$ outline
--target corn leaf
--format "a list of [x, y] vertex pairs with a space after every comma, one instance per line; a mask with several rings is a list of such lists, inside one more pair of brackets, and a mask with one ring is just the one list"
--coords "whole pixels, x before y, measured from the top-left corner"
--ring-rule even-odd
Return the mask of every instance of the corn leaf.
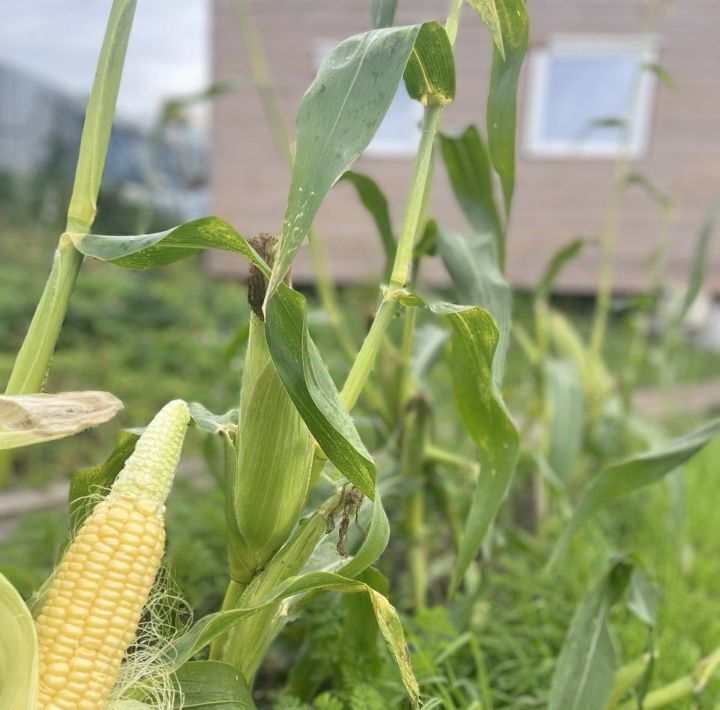
[[471, 124], [463, 132], [456, 135], [440, 134], [439, 142], [443, 159], [455, 197], [469, 223], [475, 231], [481, 234], [492, 234], [497, 243], [497, 252], [502, 263], [505, 246], [505, 237], [494, 198], [490, 160], [478, 130]]
[[[407, 86], [411, 96], [444, 99], [454, 94], [454, 69], [447, 52], [449, 41], [445, 32], [436, 22], [422, 25], [374, 30], [354, 36], [340, 43], [322, 66], [316, 78], [304, 96], [296, 118], [297, 147], [278, 252], [266, 298], [268, 302], [289, 271], [293, 258], [309, 230], [318, 208], [331, 187], [369, 144], [388, 109], [407, 66]], [[408, 66], [412, 55], [412, 67]]]
[[210, 216], [192, 221], [159, 233], [121, 236], [86, 234], [77, 234], [71, 235], [75, 247], [86, 256], [127, 268], [141, 269], [161, 267], [198, 254], [208, 248], [212, 248], [239, 253], [263, 270], [269, 271], [260, 258], [248, 243], [226, 222], [219, 218]]
[[614, 501], [660, 480], [697, 453], [720, 432], [720, 417], [689, 433], [663, 444], [661, 448], [640, 454], [608, 467], [595, 478], [584, 493], [570, 521], [563, 531], [554, 549], [548, 564], [549, 569], [555, 566], [564, 555], [575, 534], [599, 511]]
[[333, 591], [343, 593], [367, 593], [373, 606], [378, 626], [398, 666], [405, 687], [413, 703], [418, 703], [419, 689], [412, 669], [401, 623], [396, 611], [384, 596], [366, 584], [336, 574], [324, 572], [315, 572], [290, 578], [277, 586], [269, 595], [251, 607], [218, 612], [207, 616], [195, 623], [189, 631], [171, 643], [164, 652], [164, 660], [170, 671], [179, 668], [215, 638], [226, 632], [234, 624], [295, 595], [318, 591]]
[[393, 232], [387, 200], [375, 181], [368, 176], [352, 171], [346, 171], [341, 179], [350, 183], [356, 190], [363, 205], [369, 212], [377, 228], [385, 254], [387, 268], [385, 273], [389, 273], [396, 251], [396, 241]]
[[139, 438], [138, 434], [127, 431], [121, 431], [118, 435], [115, 446], [109, 457], [105, 462], [94, 467], [78, 470], [72, 475], [69, 490], [69, 511], [70, 537], [74, 535], [92, 510], [97, 501], [97, 497], [106, 495], [113, 482], [122, 469], [127, 459], [132, 453]]
[[375, 465], [356, 430], [351, 418], [341, 401], [337, 390], [316, 346], [309, 336], [307, 324], [307, 305], [302, 295], [284, 286], [267, 306], [266, 319], [266, 333], [268, 345], [272, 358], [287, 391], [311, 432], [324, 452], [342, 474], [364, 494], [372, 500], [375, 496]]
[[438, 242], [440, 253], [446, 268], [451, 277], [461, 303], [480, 306], [491, 314], [499, 331], [499, 339], [493, 359], [492, 375], [497, 387], [502, 383], [504, 368], [510, 337], [512, 306], [512, 290], [499, 268], [493, 239], [488, 235], [477, 234], [461, 235], [438, 230]]
[[554, 253], [549, 262], [543, 275], [535, 289], [534, 294], [535, 300], [546, 299], [549, 295], [558, 275], [566, 265], [580, 253], [586, 244], [586, 241], [582, 239], [576, 239], [569, 242]]
[[35, 627], [31, 614], [23, 600], [4, 575], [0, 574], [0, 707], [15, 710], [36, 710], [39, 679], [37, 644]]
[[0, 395], [0, 450], [21, 447], [66, 437], [109, 421], [122, 409], [122, 402], [108, 392], [85, 391], [53, 394]]
[[[440, 303], [427, 306], [434, 313], [446, 317], [451, 325], [450, 358], [456, 401], [464, 424], [476, 444], [481, 468], [471, 502], [458, 552], [458, 559], [453, 573], [452, 586], [456, 588], [481, 547], [484, 538], [509, 488], [518, 456], [519, 437], [501, 396], [493, 372], [493, 361], [496, 356], [500, 334], [491, 314], [479, 307]], [[402, 301], [409, 306], [426, 306], [418, 296], [410, 295]]]
[[372, 0], [371, 5], [371, 9], [372, 25], [374, 29], [378, 29], [392, 26], [393, 24], [397, 4], [397, 0]]
[[489, 151], [492, 163], [500, 178], [504, 196], [505, 212], [509, 214], [515, 180], [515, 144], [517, 85], [528, 42], [528, 17], [524, 0], [504, 0], [500, 3], [493, 0], [473, 0], [472, 4], [488, 27], [494, 39], [494, 44], [490, 86], [487, 103], [487, 127]]
[[423, 24], [417, 36], [404, 73], [405, 84], [409, 95], [425, 105], [434, 103], [444, 105], [453, 101], [455, 96], [455, 71], [452, 47], [445, 28], [436, 22], [428, 22]]
[[[495, 46], [501, 57], [505, 60], [505, 50], [502, 25], [498, 8], [498, 2], [495, 0], [469, 0], [470, 5], [474, 8], [490, 32]], [[504, 1], [500, 0], [500, 4]]]
[[178, 698], [174, 707], [186, 710], [246, 710], [255, 708], [251, 694], [241, 673], [230, 664], [217, 661], [190, 661], [181, 666], [175, 673], [175, 677], [183, 696]]
[[548, 710], [604, 710], [611, 692], [615, 672], [616, 656], [608, 626], [608, 618], [611, 610], [625, 591], [633, 568], [626, 561], [620, 561], [614, 565], [606, 576], [582, 602], [573, 619], [558, 660], [550, 691]]
[[548, 461], [554, 472], [566, 484], [582, 449], [584, 422], [584, 391], [575, 362], [550, 358], [545, 361], [543, 371], [545, 400], [548, 408], [549, 430], [549, 442]]
[[[320, 447], [340, 472], [370, 498], [374, 496], [375, 465], [361, 440], [349, 415], [341, 403], [337, 390], [308, 331], [306, 301], [301, 295], [282, 283], [276, 298], [268, 309], [266, 321], [268, 344], [272, 358], [291, 398]], [[206, 248], [216, 248], [241, 254], [268, 276], [271, 272], [252, 247], [224, 220], [214, 217], [205, 217], [157, 234], [124, 236], [78, 235], [73, 237], [76, 247], [85, 255], [126, 268], [149, 268], [165, 265], [199, 253]]]
[[718, 206], [710, 211], [703, 224], [694, 250], [691, 268], [686, 291], [678, 316], [678, 320], [683, 320], [700, 292], [707, 262], [707, 253], [710, 241], [714, 229]]

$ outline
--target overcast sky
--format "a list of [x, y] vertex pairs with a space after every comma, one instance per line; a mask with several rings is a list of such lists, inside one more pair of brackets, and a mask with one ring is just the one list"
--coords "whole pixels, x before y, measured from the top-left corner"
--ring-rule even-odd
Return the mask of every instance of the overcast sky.
[[[209, 23], [208, 0], [138, 0], [118, 102], [118, 115], [136, 122], [149, 123], [165, 97], [190, 93], [206, 86], [209, 81], [208, 44]], [[0, 24], [0, 62], [17, 66], [72, 94], [84, 97], [89, 91], [112, 0], [2, 0], [2, 20]]]

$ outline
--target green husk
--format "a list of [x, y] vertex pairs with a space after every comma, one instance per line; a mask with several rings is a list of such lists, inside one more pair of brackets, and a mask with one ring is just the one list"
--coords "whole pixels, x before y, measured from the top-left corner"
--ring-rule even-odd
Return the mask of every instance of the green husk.
[[0, 708], [19, 710], [35, 710], [36, 706], [39, 680], [37, 642], [34, 623], [30, 612], [20, 596], [4, 575], [0, 574]]
[[[233, 505], [229, 508], [231, 577], [237, 583], [248, 584], [288, 539], [304, 508], [310, 481], [315, 444], [313, 438], [285, 389], [270, 356], [265, 335], [265, 325], [261, 306], [265, 291], [265, 277], [252, 266], [249, 281], [248, 297], [252, 309], [245, 366], [243, 371], [237, 443], [237, 464], [234, 473], [229, 470], [228, 493]], [[253, 247], [269, 261], [276, 239], [266, 235], [255, 239]]]

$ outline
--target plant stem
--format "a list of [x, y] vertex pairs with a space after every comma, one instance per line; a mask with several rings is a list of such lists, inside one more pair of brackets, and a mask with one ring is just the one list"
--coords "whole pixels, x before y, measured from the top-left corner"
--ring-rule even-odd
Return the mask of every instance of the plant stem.
[[350, 411], [355, 405], [366, 384], [370, 373], [373, 367], [385, 334], [398, 309], [398, 302], [394, 300], [382, 300], [376, 315], [348, 375], [340, 394], [343, 405]]
[[84, 234], [90, 230], [96, 214], [96, 203], [108, 145], [125, 55], [136, 4], [136, 0], [114, 0], [109, 17], [86, 113], [72, 194], [68, 210], [66, 233], [61, 236], [56, 250], [52, 269], [29, 329], [15, 362], [6, 389], [6, 394], [17, 394], [39, 391], [48, 372], [51, 360], [83, 258], [73, 245], [68, 233]]
[[53, 352], [63, 323], [73, 289], [84, 257], [74, 247], [67, 235], [63, 235], [54, 256], [51, 272], [25, 338], [16, 358], [5, 392], [10, 395], [40, 391], [48, 371]]
[[438, 104], [431, 104], [426, 107], [422, 127], [422, 135], [414, 167], [409, 196], [402, 227], [398, 241], [390, 282], [390, 287], [403, 288], [409, 279], [410, 268], [415, 240], [417, 234], [425, 200], [425, 192], [430, 170], [434, 141], [437, 132], [442, 106]]

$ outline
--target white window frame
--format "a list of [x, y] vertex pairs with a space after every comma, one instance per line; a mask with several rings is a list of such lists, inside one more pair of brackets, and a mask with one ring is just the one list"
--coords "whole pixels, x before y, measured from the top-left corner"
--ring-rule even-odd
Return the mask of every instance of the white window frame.
[[[421, 125], [424, 109], [420, 102], [410, 99], [413, 106], [416, 130], [408, 131], [407, 140], [386, 140], [378, 139], [377, 132], [361, 155], [365, 157], [393, 159], [415, 157], [422, 134]], [[330, 55], [339, 42], [328, 38], [324, 38], [314, 42], [312, 53], [315, 69], [318, 70], [322, 64]], [[402, 81], [397, 90], [405, 87]], [[387, 117], [387, 113], [383, 120]]]
[[524, 140], [526, 151], [530, 157], [545, 158], [585, 158], [614, 159], [624, 154], [631, 158], [638, 158], [645, 154], [648, 148], [657, 76], [648, 69], [640, 69], [633, 109], [628, 112], [632, 117], [629, 124], [629, 136], [620, 144], [599, 142], [590, 140], [585, 143], [569, 140], [549, 140], [542, 135], [551, 59], [559, 57], [618, 56], [633, 55], [641, 66], [657, 63], [659, 54], [657, 37], [647, 35], [601, 36], [593, 35], [555, 36], [545, 47], [536, 50], [531, 54], [529, 70], [529, 93], [525, 121]]

